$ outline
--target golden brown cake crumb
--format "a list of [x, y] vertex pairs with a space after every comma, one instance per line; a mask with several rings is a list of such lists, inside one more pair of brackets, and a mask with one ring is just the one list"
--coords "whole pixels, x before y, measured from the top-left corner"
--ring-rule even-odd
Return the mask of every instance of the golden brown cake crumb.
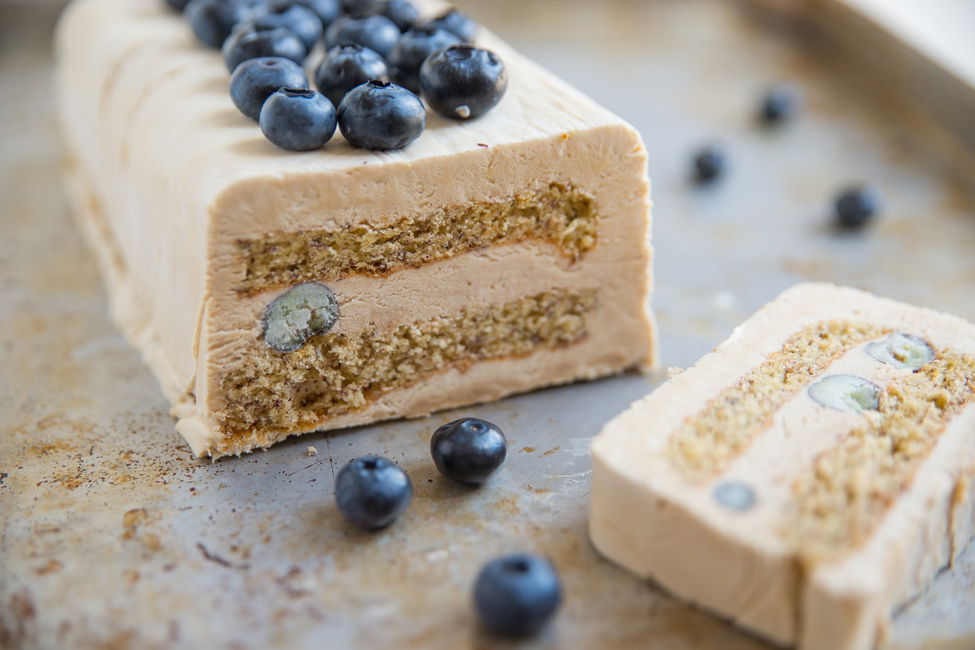
[[879, 417], [867, 417], [867, 425], [853, 430], [836, 445], [818, 456], [811, 467], [794, 485], [795, 499], [783, 530], [787, 538], [794, 541], [806, 563], [820, 561], [860, 544], [868, 538], [896, 497], [910, 482], [919, 465], [936, 445], [948, 422], [972, 399], [975, 392], [975, 357], [945, 351], [935, 360], [901, 379], [895, 380], [882, 391], [879, 403]]
[[753, 438], [768, 426], [774, 414], [789, 399], [825, 370], [835, 359], [859, 344], [884, 336], [889, 330], [871, 325], [846, 321], [827, 321], [815, 324], [797, 333], [779, 350], [770, 355], [761, 365], [747, 373], [734, 385], [724, 390], [693, 417], [687, 419], [668, 441], [668, 453], [675, 466], [690, 479], [703, 480], [717, 473], [731, 460], [745, 449]]
[[246, 277], [236, 289], [247, 294], [306, 281], [328, 281], [351, 274], [378, 276], [448, 258], [486, 246], [516, 243], [531, 239], [549, 241], [566, 257], [575, 261], [596, 244], [598, 214], [592, 197], [574, 187], [553, 183], [543, 191], [516, 196], [507, 201], [450, 206], [437, 213], [404, 219], [381, 228], [357, 223], [332, 232], [323, 230], [281, 233], [253, 240], [239, 240], [238, 245], [246, 261]]
[[475, 361], [521, 356], [541, 348], [571, 344], [582, 340], [587, 334], [586, 314], [596, 306], [596, 290], [589, 289], [576, 292], [557, 290], [501, 304], [401, 326], [390, 332], [367, 330], [355, 335], [334, 333], [313, 337], [304, 347], [292, 353], [277, 353], [256, 340], [253, 353], [242, 363], [232, 368], [221, 382], [220, 392], [228, 396], [226, 407], [217, 413], [220, 426], [230, 434], [246, 435], [255, 428], [299, 429], [313, 424], [324, 417], [342, 414], [362, 407], [386, 391], [409, 386], [434, 373]]

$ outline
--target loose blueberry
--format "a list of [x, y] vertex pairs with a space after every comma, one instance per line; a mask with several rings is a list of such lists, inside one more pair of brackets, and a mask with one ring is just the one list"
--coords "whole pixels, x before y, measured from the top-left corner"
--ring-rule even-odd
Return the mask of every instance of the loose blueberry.
[[760, 112], [760, 118], [765, 124], [774, 125], [783, 123], [794, 117], [801, 107], [802, 99], [798, 88], [790, 84], [781, 83], [773, 86], [767, 91], [762, 101]]
[[165, 0], [168, 6], [177, 11], [182, 12], [185, 8], [189, 1], [190, 0]]
[[317, 88], [337, 106], [348, 91], [370, 80], [387, 80], [388, 74], [385, 60], [373, 50], [357, 44], [337, 45], [329, 50], [316, 71], [315, 76]]
[[853, 413], [860, 413], [867, 410], [877, 410], [879, 406], [879, 401], [881, 390], [876, 384], [865, 379], [852, 375], [844, 374], [828, 375], [807, 388], [809, 396], [820, 405], [837, 410]]
[[716, 501], [723, 506], [729, 509], [739, 511], [746, 511], [752, 508], [756, 502], [756, 496], [753, 488], [747, 484], [740, 481], [724, 481], [716, 486], [713, 492], [713, 496]]
[[321, 148], [334, 134], [337, 122], [335, 109], [332, 103], [319, 92], [302, 88], [296, 89], [282, 88], [270, 96], [261, 109], [259, 121], [262, 132], [269, 141], [278, 146], [291, 151], [309, 151]]
[[431, 54], [423, 63], [420, 69], [420, 81], [424, 98], [433, 109], [445, 117], [456, 119], [469, 119], [479, 117], [494, 107], [502, 98], [507, 88], [507, 74], [503, 62], [492, 52], [467, 45], [454, 45]]
[[248, 13], [249, 18], [263, 23], [277, 25], [293, 32], [301, 39], [307, 51], [311, 51], [318, 40], [322, 37], [323, 31], [321, 20], [314, 11], [291, 0], [264, 0], [255, 6]]
[[300, 348], [313, 336], [325, 333], [331, 329], [339, 319], [339, 303], [334, 293], [326, 286], [315, 283], [304, 283], [295, 286], [271, 302], [266, 309], [263, 318], [263, 337], [266, 344], [273, 349], [282, 352], [291, 352]]
[[244, 19], [248, 6], [244, 0], [191, 0], [185, 7], [184, 13], [198, 39], [204, 44], [213, 48], [220, 48], [231, 32], [236, 24]]
[[699, 150], [695, 155], [693, 159], [694, 174], [697, 182], [703, 184], [712, 182], [719, 178], [724, 172], [727, 166], [726, 156], [722, 150], [716, 146], [711, 145]]
[[237, 108], [246, 116], [256, 121], [260, 118], [261, 109], [268, 97], [281, 88], [304, 88], [308, 86], [308, 81], [303, 69], [296, 63], [283, 57], [262, 57], [245, 61], [236, 68], [231, 77], [230, 92], [232, 100]]
[[389, 526], [405, 511], [411, 499], [413, 490], [411, 481], [405, 472], [395, 464], [385, 458], [370, 456], [353, 460], [343, 467], [336, 477], [335, 490], [336, 504], [341, 513], [351, 522], [364, 529], [379, 529]]
[[237, 25], [224, 43], [222, 51], [227, 68], [232, 72], [243, 62], [250, 59], [264, 57], [282, 57], [303, 65], [307, 51], [301, 39], [293, 32], [277, 25], [260, 21], [246, 21]]
[[383, 7], [383, 0], [341, 0], [342, 7], [346, 14], [357, 17], [363, 17], [375, 14], [380, 13]]
[[416, 24], [419, 18], [419, 12], [413, 4], [408, 0], [387, 0], [383, 8], [382, 13], [394, 23], [402, 32], [406, 32]]
[[384, 57], [388, 55], [401, 35], [400, 31], [392, 21], [381, 15], [372, 15], [360, 18], [346, 15], [341, 17], [331, 24], [325, 33], [325, 45], [327, 50], [341, 44], [355, 43], [371, 49]]
[[342, 12], [341, 5], [339, 0], [294, 0], [296, 4], [299, 4], [308, 8], [315, 12], [322, 24], [323, 30], [326, 28], [340, 16]]
[[425, 110], [419, 98], [409, 90], [393, 84], [379, 81], [370, 81], [349, 91], [339, 106], [338, 113], [339, 128], [348, 142], [355, 147], [376, 150], [390, 150], [404, 147], [419, 137], [425, 127]]
[[393, 82], [405, 87], [417, 94], [421, 93], [419, 74], [420, 67], [433, 52], [461, 42], [453, 33], [441, 29], [422, 26], [411, 29], [402, 35], [390, 53], [388, 58], [390, 69], [390, 77]]
[[866, 225], [875, 215], [879, 211], [880, 201], [879, 195], [871, 189], [863, 186], [854, 186], [843, 191], [836, 197], [834, 206], [836, 223], [840, 227], [846, 229], [859, 229]]
[[457, 482], [470, 485], [480, 485], [489, 479], [500, 467], [506, 458], [507, 442], [502, 430], [490, 422], [474, 418], [464, 418], [447, 423], [436, 430], [431, 439], [431, 453], [438, 470], [446, 477]]
[[525, 637], [533, 635], [540, 631], [558, 610], [562, 599], [561, 583], [554, 566], [546, 559], [533, 554], [519, 553], [497, 558], [484, 566], [477, 578], [474, 591], [474, 598], [477, 612], [485, 627], [497, 634], [510, 637]]
[[478, 29], [477, 23], [467, 15], [455, 9], [452, 9], [427, 22], [428, 27], [445, 29], [453, 33], [465, 43], [473, 43]]

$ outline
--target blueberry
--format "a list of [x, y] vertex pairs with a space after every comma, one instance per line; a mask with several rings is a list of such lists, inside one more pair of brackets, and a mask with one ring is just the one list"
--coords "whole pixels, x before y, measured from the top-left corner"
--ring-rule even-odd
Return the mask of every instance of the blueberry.
[[554, 566], [546, 559], [533, 554], [520, 553], [500, 557], [488, 563], [481, 571], [476, 581], [474, 592], [475, 605], [479, 616], [485, 627], [497, 634], [510, 637], [527, 637], [540, 631], [555, 613], [561, 604], [562, 592], [560, 581]]
[[800, 110], [802, 98], [799, 90], [791, 84], [780, 83], [773, 86], [768, 90], [763, 99], [760, 111], [760, 120], [769, 125], [776, 125], [790, 120]]
[[307, 89], [282, 88], [269, 97], [261, 110], [259, 121], [261, 129], [267, 139], [278, 146], [293, 151], [307, 151], [321, 148], [334, 134], [336, 127], [336, 111], [331, 102], [320, 93]]
[[168, 6], [177, 11], [182, 12], [185, 8], [189, 1], [190, 0], [165, 0]]
[[889, 335], [886, 339], [869, 343], [865, 349], [868, 355], [881, 362], [898, 369], [909, 368], [916, 371], [936, 358], [937, 354], [930, 344], [922, 338], [908, 333], [897, 332]]
[[379, 529], [390, 525], [405, 511], [411, 499], [413, 490], [411, 481], [405, 472], [395, 464], [382, 457], [369, 456], [352, 460], [341, 469], [336, 478], [335, 487], [335, 495], [337, 507], [346, 518], [361, 528], [370, 529]]
[[386, 63], [382, 57], [372, 50], [357, 44], [347, 44], [334, 47], [330, 49], [316, 71], [315, 76], [317, 88], [337, 106], [349, 90], [370, 80], [386, 80], [388, 76]]
[[755, 504], [757, 499], [753, 488], [749, 485], [741, 481], [730, 480], [722, 482], [715, 487], [712, 493], [715, 500], [721, 505], [728, 509], [742, 512], [751, 509]]
[[263, 57], [246, 60], [238, 66], [231, 76], [230, 89], [231, 98], [237, 108], [246, 116], [256, 121], [259, 119], [262, 106], [269, 96], [281, 88], [304, 88], [308, 86], [308, 80], [301, 66], [291, 60], [280, 57]]
[[415, 6], [408, 0], [387, 0], [383, 6], [382, 14], [391, 20], [402, 32], [406, 32], [416, 24], [419, 18], [419, 13]]
[[317, 14], [309, 8], [297, 3], [293, 0], [264, 0], [250, 10], [248, 17], [263, 23], [277, 25], [293, 32], [301, 39], [307, 51], [310, 51], [322, 36], [323, 32], [321, 21]]
[[826, 376], [809, 386], [807, 390], [809, 397], [822, 406], [841, 411], [853, 413], [860, 413], [878, 410], [882, 390], [879, 386], [868, 380], [854, 375], [844, 374], [837, 374]]
[[423, 63], [420, 70], [420, 81], [424, 98], [433, 109], [445, 117], [456, 119], [467, 119], [479, 117], [494, 107], [502, 99], [507, 87], [507, 74], [503, 62], [492, 52], [467, 45], [454, 45], [433, 53]]
[[341, 0], [342, 7], [346, 14], [357, 17], [363, 17], [375, 14], [380, 13], [383, 7], [383, 0]]
[[342, 16], [330, 25], [325, 34], [325, 44], [327, 50], [341, 44], [355, 43], [371, 49], [384, 57], [388, 55], [399, 38], [401, 33], [394, 23], [384, 16], [378, 15], [372, 15], [367, 17], [359, 18], [348, 16]]
[[302, 283], [293, 287], [273, 300], [264, 311], [263, 320], [263, 339], [270, 348], [282, 352], [292, 352], [302, 347], [311, 337], [328, 332], [339, 319], [340, 312], [338, 298], [328, 287], [317, 283]]
[[426, 58], [434, 52], [452, 45], [459, 44], [460, 40], [452, 33], [442, 29], [427, 27], [415, 27], [402, 35], [390, 53], [388, 58], [390, 69], [390, 77], [393, 82], [405, 87], [418, 95], [421, 91], [419, 77], [419, 70]]
[[339, 0], [294, 0], [296, 4], [299, 4], [308, 8], [315, 12], [318, 16], [322, 24], [323, 29], [326, 28], [339, 17], [342, 13], [341, 5]]
[[375, 150], [390, 150], [404, 147], [419, 137], [425, 127], [425, 110], [419, 98], [409, 90], [393, 84], [379, 81], [370, 81], [349, 91], [338, 108], [338, 121], [342, 134], [350, 144], [356, 147]]
[[446, 477], [457, 482], [470, 485], [480, 485], [489, 479], [500, 467], [506, 457], [507, 450], [505, 437], [500, 428], [489, 422], [474, 418], [463, 418], [445, 424], [437, 429], [432, 436], [430, 445], [433, 458], [438, 470]]
[[836, 223], [839, 227], [847, 229], [859, 229], [867, 224], [879, 210], [880, 204], [880, 196], [873, 190], [863, 186], [853, 186], [844, 190], [836, 197], [834, 206]]
[[290, 30], [271, 23], [249, 20], [237, 25], [223, 45], [222, 52], [228, 69], [233, 72], [240, 63], [253, 58], [266, 57], [283, 57], [302, 65], [307, 55], [307, 51], [300, 37]]
[[185, 7], [184, 13], [198, 39], [204, 44], [213, 48], [219, 48], [229, 36], [235, 25], [245, 18], [248, 5], [244, 0], [191, 0]]
[[710, 145], [698, 151], [695, 155], [693, 161], [694, 172], [696, 181], [703, 184], [709, 183], [720, 177], [724, 172], [727, 165], [724, 152], [718, 146]]
[[467, 15], [455, 9], [452, 9], [427, 22], [428, 27], [445, 29], [453, 33], [465, 43], [473, 43], [478, 29], [477, 23]]

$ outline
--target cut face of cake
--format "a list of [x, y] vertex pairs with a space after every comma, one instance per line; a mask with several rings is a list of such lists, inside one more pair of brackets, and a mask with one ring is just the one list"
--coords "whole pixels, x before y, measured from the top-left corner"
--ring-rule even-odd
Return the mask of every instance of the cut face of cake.
[[609, 423], [593, 444], [593, 476], [590, 530], [593, 542], [604, 555], [637, 574], [654, 580], [670, 591], [775, 641], [811, 649], [867, 649], [882, 639], [890, 613], [916, 595], [963, 550], [975, 532], [975, 326], [958, 318], [829, 285], [807, 284], [791, 289], [757, 313], [716, 349]]
[[[372, 152], [353, 148], [338, 135], [322, 150], [299, 154], [277, 149], [232, 105], [222, 56], [197, 44], [188, 25], [160, 0], [78, 0], [67, 8], [57, 34], [59, 107], [69, 155], [69, 174], [80, 222], [98, 256], [117, 324], [144, 356], [173, 404], [180, 431], [198, 455], [238, 454], [301, 432], [339, 428], [495, 399], [537, 387], [602, 376], [654, 360], [654, 340], [647, 308], [650, 254], [647, 156], [639, 135], [627, 124], [481, 30], [476, 43], [500, 54], [508, 70], [508, 92], [491, 113], [462, 123], [428, 112], [426, 132], [402, 151]], [[418, 3], [426, 16], [443, 10], [442, 4]]]

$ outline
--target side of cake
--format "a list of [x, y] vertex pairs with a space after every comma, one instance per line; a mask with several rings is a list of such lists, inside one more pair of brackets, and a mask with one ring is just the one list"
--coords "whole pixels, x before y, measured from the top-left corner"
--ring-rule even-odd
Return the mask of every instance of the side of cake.
[[[428, 114], [426, 133], [405, 149], [381, 153], [352, 148], [338, 136], [321, 151], [298, 155], [275, 148], [231, 105], [225, 66], [218, 53], [200, 47], [183, 21], [157, 0], [78, 0], [67, 9], [57, 36], [59, 105], [69, 154], [69, 173], [79, 220], [97, 254], [116, 322], [152, 368], [179, 418], [178, 428], [197, 454], [217, 457], [264, 447], [292, 434], [357, 425], [493, 399], [543, 386], [597, 377], [656, 360], [647, 302], [650, 289], [649, 196], [646, 150], [634, 129], [482, 30], [477, 43], [501, 54], [511, 77], [508, 92], [497, 108], [475, 121], [456, 122]], [[267, 341], [269, 305], [298, 287], [314, 283], [335, 295], [335, 325], [294, 348], [272, 348]], [[443, 5], [424, 2], [420, 8], [431, 15]]]
[[869, 648], [882, 641], [890, 614], [923, 590], [938, 571], [950, 565], [975, 534], [975, 326], [958, 318], [829, 285], [808, 284], [786, 292], [747, 321], [721, 346], [608, 424], [595, 442], [590, 534], [601, 553], [639, 575], [652, 578], [672, 592], [779, 643], [834, 650]]

